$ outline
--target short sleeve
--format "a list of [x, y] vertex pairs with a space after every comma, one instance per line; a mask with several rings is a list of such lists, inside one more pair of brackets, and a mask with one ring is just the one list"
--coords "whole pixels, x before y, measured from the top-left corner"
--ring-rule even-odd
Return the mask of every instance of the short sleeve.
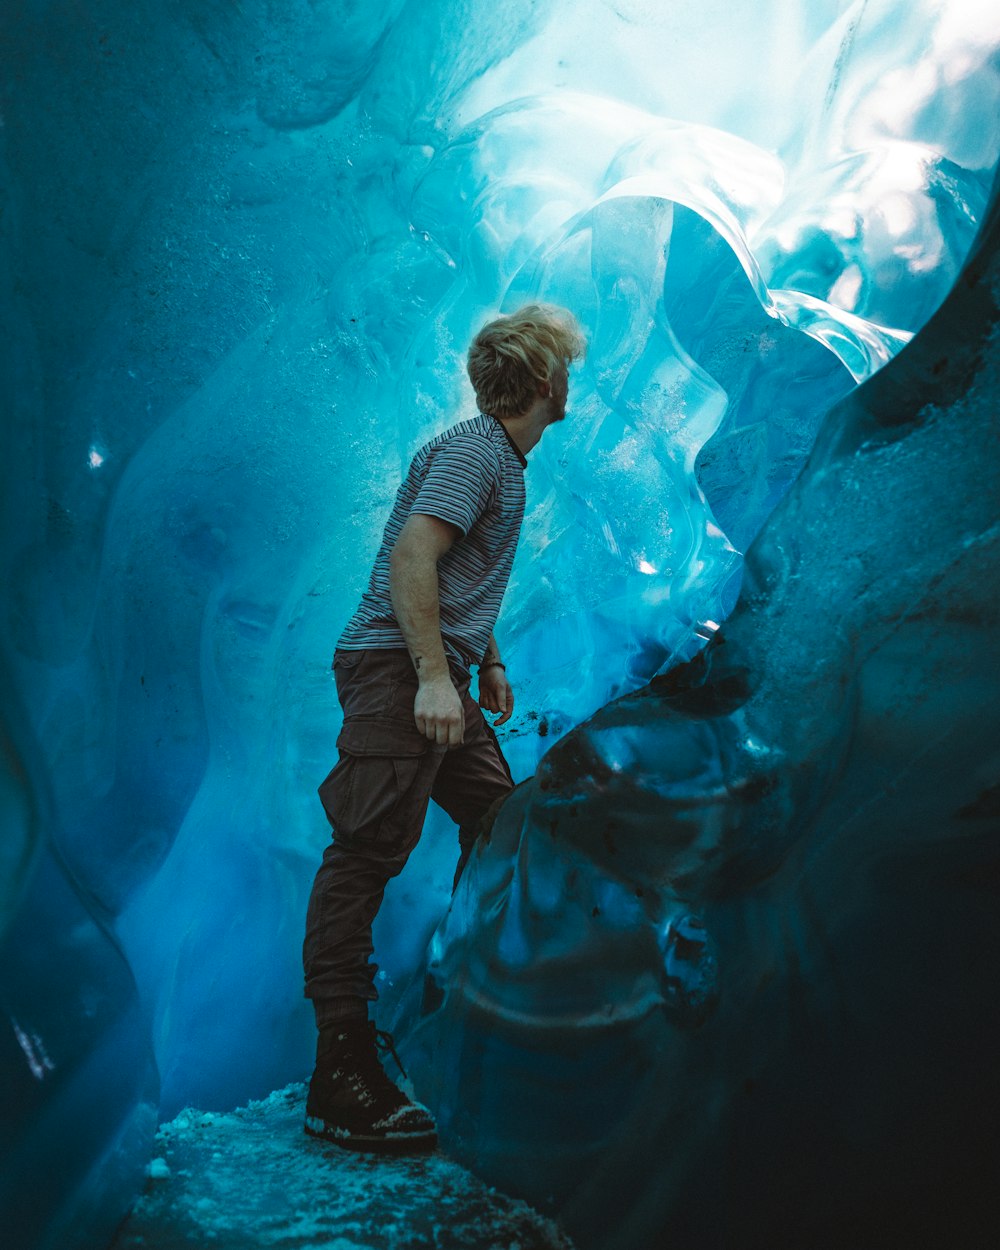
[[495, 497], [500, 477], [500, 462], [498, 454], [487, 438], [473, 434], [459, 434], [439, 444], [430, 454], [423, 482], [409, 512], [431, 515], [455, 525], [466, 535], [478, 519], [485, 513]]

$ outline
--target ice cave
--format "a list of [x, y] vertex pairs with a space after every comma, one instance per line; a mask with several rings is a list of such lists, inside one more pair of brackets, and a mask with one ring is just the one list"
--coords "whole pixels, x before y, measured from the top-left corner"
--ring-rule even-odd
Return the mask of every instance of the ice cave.
[[[107, 1250], [162, 1168], [163, 1125], [217, 1122], [230, 1134], [198, 1167], [234, 1166], [233, 1205], [264, 1182], [266, 1143], [311, 1063], [315, 1032], [299, 965], [306, 897], [329, 831], [315, 792], [334, 759], [340, 712], [329, 668], [334, 641], [358, 599], [400, 478], [418, 446], [476, 408], [462, 365], [469, 338], [487, 317], [538, 298], [574, 309], [590, 345], [572, 380], [568, 420], [530, 455], [526, 523], [497, 631], [519, 703], [500, 735], [516, 784], [450, 897], [456, 829], [438, 810], [378, 917], [379, 1012], [441, 1128], [441, 1162], [518, 1205], [520, 1225], [450, 1224], [420, 1178], [390, 1221], [299, 1223], [317, 1203], [273, 1182], [266, 1246], [372, 1250], [572, 1244], [582, 1250], [995, 1246], [1000, 1223], [998, 826], [1000, 822], [1000, 450], [996, 167], [1000, 153], [1000, 7], [988, 0], [9, 0], [0, 27], [3, 428], [2, 839], [0, 846], [0, 1243], [11, 1250]], [[244, 1246], [215, 1227], [182, 1244]], [[532, 1241], [528, 1208], [563, 1240]]]

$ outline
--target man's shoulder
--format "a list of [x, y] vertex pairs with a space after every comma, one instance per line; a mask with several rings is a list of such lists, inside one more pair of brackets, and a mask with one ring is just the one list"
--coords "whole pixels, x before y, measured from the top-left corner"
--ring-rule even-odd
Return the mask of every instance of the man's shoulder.
[[456, 423], [430, 440], [422, 449], [425, 454], [431, 455], [442, 450], [457, 450], [478, 456], [500, 466], [500, 457], [491, 426], [495, 424], [491, 418], [480, 415]]

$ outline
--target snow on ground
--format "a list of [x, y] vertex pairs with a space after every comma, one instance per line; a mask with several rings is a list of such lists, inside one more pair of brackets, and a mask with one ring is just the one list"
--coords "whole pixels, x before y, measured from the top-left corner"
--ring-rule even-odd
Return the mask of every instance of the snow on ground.
[[552, 1223], [523, 1203], [491, 1189], [439, 1151], [427, 1157], [397, 1158], [357, 1154], [303, 1134], [305, 1086], [297, 1083], [230, 1113], [185, 1111], [161, 1127], [146, 1189], [111, 1250], [177, 1250], [204, 1247], [214, 1250], [524, 1250], [573, 1250], [571, 1241]]

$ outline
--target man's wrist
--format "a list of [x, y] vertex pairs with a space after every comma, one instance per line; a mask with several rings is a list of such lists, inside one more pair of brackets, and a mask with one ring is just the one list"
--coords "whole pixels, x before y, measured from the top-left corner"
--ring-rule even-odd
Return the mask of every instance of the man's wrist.
[[506, 666], [500, 660], [490, 660], [480, 664], [479, 669], [480, 672], [487, 668], [494, 667], [499, 667], [505, 671], [506, 671]]
[[450, 671], [448, 661], [443, 650], [440, 656], [421, 654], [411, 657], [417, 674], [419, 684], [423, 684], [444, 679], [450, 680]]
[[418, 686], [432, 685], [436, 683], [441, 683], [446, 682], [451, 685], [454, 685], [449, 669], [437, 670], [418, 673]]

